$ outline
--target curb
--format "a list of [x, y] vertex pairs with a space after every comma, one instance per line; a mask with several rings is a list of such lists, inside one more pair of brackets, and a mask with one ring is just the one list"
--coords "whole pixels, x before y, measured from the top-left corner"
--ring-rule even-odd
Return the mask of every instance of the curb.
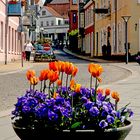
[[66, 53], [74, 56], [82, 59], [85, 60], [92, 62], [103, 63], [111, 63], [111, 65], [117, 67], [124, 69], [130, 73], [130, 75], [129, 75], [125, 78], [121, 80], [115, 81], [107, 84], [101, 85], [104, 87], [115, 84], [121, 82], [122, 82], [128, 79], [133, 75], [135, 75], [135, 72], [132, 70], [123, 66], [119, 66], [114, 64], [113, 65], [111, 61], [103, 60], [99, 60], [98, 62], [98, 60], [93, 58], [93, 59], [81, 56], [71, 52], [71, 51], [68, 50], [64, 48], [63, 51]]
[[65, 48], [62, 50], [66, 53], [74, 56], [82, 59], [85, 60], [92, 62], [103, 63], [112, 63], [116, 61], [110, 61], [96, 58], [90, 58], [82, 56], [72, 52]]
[[0, 75], [12, 74], [15, 73], [19, 72], [24, 71], [31, 68], [32, 66], [33, 68], [33, 64], [30, 66], [25, 66], [15, 70], [10, 70], [5, 72], [1, 72], [0, 70]]

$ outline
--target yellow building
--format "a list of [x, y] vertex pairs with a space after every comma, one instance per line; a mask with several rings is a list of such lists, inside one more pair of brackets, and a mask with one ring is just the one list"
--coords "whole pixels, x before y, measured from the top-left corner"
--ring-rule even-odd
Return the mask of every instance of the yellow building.
[[[95, 16], [95, 56], [99, 56], [102, 55], [102, 46], [104, 45], [108, 46], [109, 43], [111, 46], [111, 54], [114, 55], [124, 55], [126, 52], [126, 48], [124, 44], [127, 42], [128, 42], [128, 49], [130, 44], [130, 48], [129, 52], [133, 55], [140, 51], [140, 39], [139, 41], [140, 35], [140, 0], [95, 0], [95, 8], [109, 8], [109, 12], [106, 14], [96, 13]], [[126, 42], [126, 25], [122, 17], [123, 16], [131, 16], [127, 23], [128, 27], [128, 37]]]

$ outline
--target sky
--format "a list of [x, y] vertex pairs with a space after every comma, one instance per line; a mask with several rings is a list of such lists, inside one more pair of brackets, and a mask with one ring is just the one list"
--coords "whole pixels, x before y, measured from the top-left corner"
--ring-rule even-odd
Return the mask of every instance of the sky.
[[43, 4], [45, 1], [46, 0], [42, 0]]

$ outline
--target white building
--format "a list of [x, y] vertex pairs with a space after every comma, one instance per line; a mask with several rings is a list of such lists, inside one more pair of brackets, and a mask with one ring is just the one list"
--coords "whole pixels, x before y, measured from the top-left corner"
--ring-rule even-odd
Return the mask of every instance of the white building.
[[65, 17], [63, 17], [52, 8], [47, 6], [44, 6], [40, 11], [40, 17], [39, 22], [40, 28], [40, 32], [43, 33], [44, 38], [45, 37], [49, 37], [53, 41], [58, 40], [56, 41], [60, 42], [64, 43], [67, 39], [67, 32], [69, 29], [69, 20], [64, 18]]

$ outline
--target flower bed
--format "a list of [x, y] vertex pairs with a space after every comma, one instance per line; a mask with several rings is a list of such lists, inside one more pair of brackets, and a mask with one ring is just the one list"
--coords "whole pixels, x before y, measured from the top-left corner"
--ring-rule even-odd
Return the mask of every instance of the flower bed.
[[[117, 106], [120, 99], [119, 93], [115, 91], [111, 91], [109, 88], [103, 89], [99, 88], [99, 84], [102, 80], [100, 76], [102, 75], [103, 70], [102, 66], [94, 63], [89, 64], [88, 68], [90, 80], [90, 84], [89, 88], [85, 87], [82, 87], [82, 85], [76, 82], [74, 79], [79, 69], [73, 64], [69, 62], [57, 61], [49, 63], [49, 69], [45, 69], [40, 72], [40, 76], [36, 78], [35, 71], [29, 69], [26, 74], [28, 80], [30, 84], [30, 88], [26, 91], [24, 95], [18, 98], [14, 111], [12, 111], [12, 118], [13, 124], [17, 127], [23, 127], [27, 129], [44, 128], [55, 131], [72, 130], [78, 130], [76, 129], [85, 130], [94, 130], [100, 132], [102, 132], [108, 129], [123, 127], [127, 124], [124, 123], [134, 114], [130, 109], [126, 108], [129, 104], [119, 109]], [[36, 83], [37, 85], [40, 80], [40, 89], [38, 90], [35, 89]], [[93, 78], [95, 78], [95, 83], [93, 83]]]

